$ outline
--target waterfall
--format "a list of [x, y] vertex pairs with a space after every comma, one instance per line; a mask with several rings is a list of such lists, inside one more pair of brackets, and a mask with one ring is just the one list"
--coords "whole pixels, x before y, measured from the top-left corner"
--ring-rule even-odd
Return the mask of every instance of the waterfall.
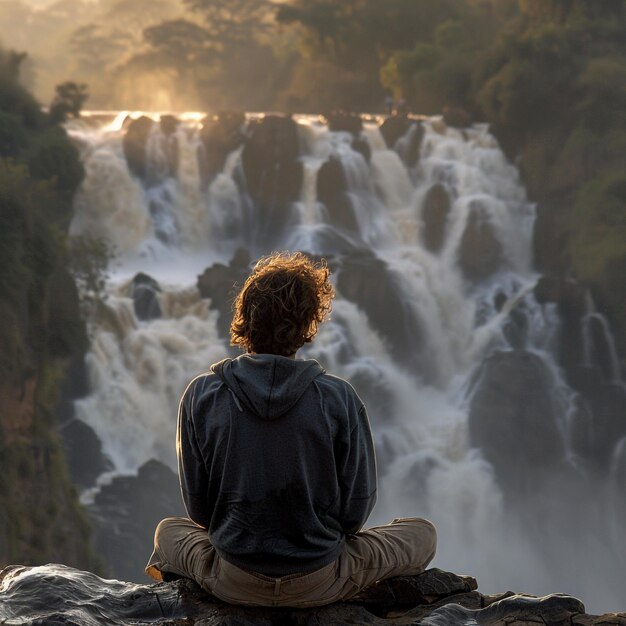
[[[366, 401], [376, 443], [381, 497], [369, 523], [384, 523], [391, 517], [424, 515], [434, 520], [440, 534], [436, 566], [477, 575], [483, 590], [500, 591], [502, 586], [539, 594], [560, 591], [591, 597], [593, 585], [574, 568], [585, 566], [598, 577], [612, 545], [597, 546], [586, 539], [577, 546], [545, 547], [559, 533], [536, 539], [543, 515], [557, 528], [565, 513], [542, 511], [544, 491], [527, 487], [518, 474], [507, 475], [489, 449], [489, 433], [477, 404], [491, 392], [480, 382], [519, 361], [544, 389], [545, 424], [554, 416], [554, 466], [556, 473], [552, 507], [574, 512], [571, 496], [593, 476], [576, 445], [580, 398], [565, 379], [557, 348], [561, 322], [555, 305], [538, 301], [533, 292], [539, 277], [532, 263], [533, 208], [516, 171], [484, 124], [461, 130], [446, 127], [439, 118], [423, 119], [420, 157], [414, 165], [406, 158], [419, 126], [414, 124], [389, 148], [377, 123], [367, 122], [359, 137], [369, 148], [362, 153], [350, 131], [330, 132], [316, 117], [296, 117], [302, 186], [283, 211], [290, 228], [267, 239], [251, 235], [279, 212], [280, 185], [255, 197], [244, 156], [251, 130], [224, 155], [222, 166], [208, 178], [201, 165], [212, 147], [200, 136], [199, 116], [188, 115], [168, 137], [156, 121], [145, 139], [145, 176], [132, 174], [124, 154], [125, 118], [103, 120], [101, 127], [72, 122], [68, 130], [80, 145], [86, 176], [76, 197], [71, 233], [104, 237], [118, 253], [111, 265], [105, 314], [94, 330], [87, 360], [92, 393], [76, 403], [76, 415], [94, 428], [118, 474], [131, 474], [152, 457], [175, 469], [174, 439], [177, 403], [188, 381], [231, 352], [218, 322], [218, 303], [199, 296], [196, 276], [213, 263], [228, 264], [239, 247], [247, 248], [253, 258], [274, 249], [299, 249], [329, 258], [338, 290], [331, 318], [298, 356], [317, 358], [327, 370], [351, 381]], [[133, 307], [131, 277], [140, 270], [159, 281], [161, 318], [139, 321]], [[610, 332], [599, 317], [587, 316], [584, 327], [586, 361], [596, 358], [598, 337], [611, 345]], [[330, 169], [344, 187], [332, 187], [322, 201], [319, 194]], [[618, 376], [617, 357], [602, 345], [610, 377]], [[622, 582], [613, 595], [598, 592], [592, 602], [618, 602]], [[583, 527], [580, 532], [601, 533], [603, 528]], [[615, 537], [615, 519], [606, 523]], [[609, 567], [605, 578], [619, 574]]]

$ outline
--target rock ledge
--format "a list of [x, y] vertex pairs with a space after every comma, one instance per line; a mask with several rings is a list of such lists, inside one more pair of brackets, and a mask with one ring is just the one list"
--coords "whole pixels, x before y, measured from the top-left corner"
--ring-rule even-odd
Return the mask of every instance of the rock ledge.
[[450, 626], [474, 625], [499, 626], [511, 625], [578, 626], [626, 626], [626, 613], [588, 616], [582, 603], [571, 596], [555, 594], [540, 598], [508, 592], [494, 595], [478, 593], [476, 579], [431, 568], [419, 576], [401, 577], [382, 582], [366, 590], [355, 600], [312, 609], [237, 607], [226, 604], [202, 591], [198, 585], [188, 580], [142, 585], [102, 579], [93, 574], [54, 564], [40, 567], [9, 566], [0, 572], [0, 623], [37, 626], [61, 624], [68, 626], [95, 626], [105, 623], [111, 626], [158, 624], [164, 626], [257, 626], [284, 625], [315, 626], [353, 624], [380, 626], [394, 624], [405, 626], [419, 625]]

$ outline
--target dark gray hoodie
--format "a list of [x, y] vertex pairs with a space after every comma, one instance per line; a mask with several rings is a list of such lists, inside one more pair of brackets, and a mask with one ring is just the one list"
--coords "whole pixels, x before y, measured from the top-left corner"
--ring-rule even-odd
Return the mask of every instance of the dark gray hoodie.
[[326, 374], [317, 362], [265, 354], [253, 355], [246, 354], [234, 359], [226, 359], [212, 366], [210, 373], [199, 376], [190, 383], [180, 403], [177, 437], [177, 448], [182, 495], [190, 518], [208, 530], [210, 538], [220, 556], [235, 565], [274, 577], [315, 570], [335, 560], [341, 551], [347, 534], [353, 534], [363, 526], [373, 507], [376, 497], [376, 467], [371, 433], [364, 405], [350, 384], [340, 378]]

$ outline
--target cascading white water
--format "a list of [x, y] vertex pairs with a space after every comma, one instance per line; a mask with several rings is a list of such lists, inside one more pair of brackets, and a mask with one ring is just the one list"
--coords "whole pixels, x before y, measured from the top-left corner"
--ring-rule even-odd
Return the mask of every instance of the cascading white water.
[[[395, 151], [388, 149], [376, 125], [367, 125], [364, 133], [371, 150], [370, 162], [352, 148], [350, 133], [331, 133], [312, 118], [299, 118], [304, 184], [295, 212], [298, 220], [281, 245], [323, 255], [316, 234], [329, 226], [328, 215], [316, 196], [317, 174], [322, 163], [332, 154], [342, 161], [359, 232], [350, 236], [359, 246], [373, 250], [401, 282], [402, 303], [424, 329], [419, 352], [428, 357], [428, 376], [420, 377], [397, 361], [362, 309], [338, 294], [330, 321], [321, 327], [318, 337], [300, 356], [317, 358], [330, 371], [353, 381], [376, 381], [392, 401], [392, 406], [369, 407], [379, 458], [380, 499], [370, 522], [386, 522], [389, 517], [423, 515], [435, 520], [439, 531], [439, 550], [435, 566], [478, 575], [483, 591], [499, 591], [503, 586], [536, 593], [562, 591], [582, 594], [571, 571], [559, 579], [518, 527], [508, 527], [504, 501], [491, 465], [469, 444], [467, 384], [478, 365], [494, 348], [509, 349], [502, 328], [510, 312], [524, 299], [528, 324], [528, 349], [541, 357], [553, 373], [557, 400], [563, 404], [563, 438], [568, 445], [567, 416], [573, 401], [549, 349], [558, 321], [553, 305], [539, 305], [529, 293], [537, 278], [532, 269], [532, 227], [535, 209], [527, 200], [516, 170], [506, 159], [484, 125], [461, 132], [443, 127], [440, 120], [426, 120], [420, 160], [416, 168], [407, 168]], [[93, 426], [118, 473], [131, 473], [152, 457], [175, 467], [174, 439], [177, 403], [188, 381], [227, 354], [228, 347], [217, 331], [217, 314], [195, 289], [197, 274], [214, 261], [228, 262], [242, 241], [249, 208], [235, 181], [242, 150], [232, 152], [223, 170], [203, 192], [197, 156], [199, 139], [195, 120], [180, 126], [173, 137], [180, 151], [176, 176], [168, 176], [163, 136], [156, 125], [148, 141], [148, 173], [143, 183], [129, 173], [121, 146], [123, 132], [118, 122], [93, 131], [78, 127], [69, 129], [80, 144], [87, 175], [76, 197], [71, 233], [105, 237], [119, 254], [110, 269], [108, 312], [94, 331], [88, 362], [92, 394], [77, 402], [77, 416]], [[463, 236], [473, 211], [489, 224], [502, 251], [501, 268], [476, 284], [465, 278], [458, 263]], [[424, 197], [434, 183], [444, 183], [452, 198], [441, 252], [429, 252], [422, 243]], [[139, 322], [134, 315], [129, 278], [140, 269], [159, 280], [163, 318]], [[504, 306], [494, 306], [496, 293], [505, 294]]]

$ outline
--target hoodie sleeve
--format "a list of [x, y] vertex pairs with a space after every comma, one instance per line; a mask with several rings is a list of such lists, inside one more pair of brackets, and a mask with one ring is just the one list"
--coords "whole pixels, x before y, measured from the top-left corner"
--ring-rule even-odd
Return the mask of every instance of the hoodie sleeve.
[[208, 507], [207, 496], [209, 479], [206, 469], [196, 438], [193, 416], [195, 393], [198, 379], [195, 379], [188, 387], [180, 401], [177, 428], [177, 454], [179, 477], [182, 496], [189, 518], [201, 527], [208, 528], [211, 517], [211, 512]]
[[362, 528], [370, 514], [376, 501], [376, 468], [374, 448], [370, 427], [365, 407], [361, 406], [358, 415], [357, 423], [351, 429], [348, 451], [340, 467], [341, 509], [341, 524], [345, 534], [354, 534]]

